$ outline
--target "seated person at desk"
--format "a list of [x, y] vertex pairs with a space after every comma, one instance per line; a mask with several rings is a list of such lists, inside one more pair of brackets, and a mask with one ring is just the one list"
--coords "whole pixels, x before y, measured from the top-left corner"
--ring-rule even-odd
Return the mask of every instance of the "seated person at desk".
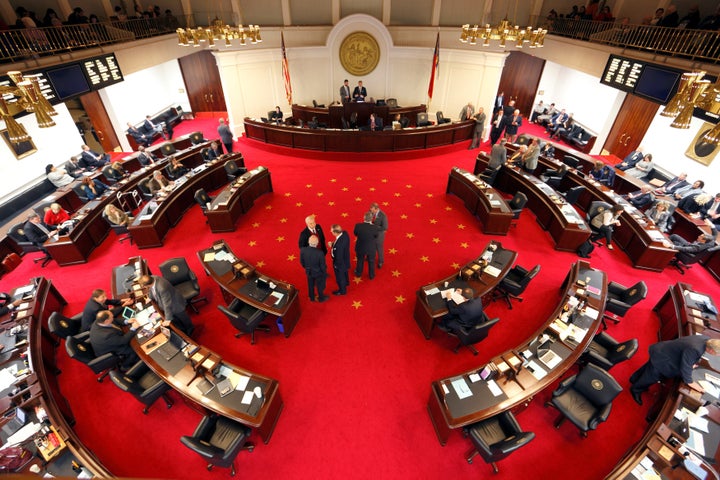
[[61, 224], [66, 221], [70, 220], [69, 214], [57, 203], [52, 203], [49, 208], [45, 212], [44, 219], [44, 223], [49, 226], [56, 226]]
[[645, 214], [648, 218], [654, 222], [658, 229], [662, 232], [667, 232], [668, 226], [668, 221], [670, 218], [669, 203], [661, 201], [646, 211]]
[[107, 172], [114, 181], [118, 181], [122, 179], [126, 174], [125, 170], [120, 162], [115, 162], [111, 164], [111, 169]]
[[112, 203], [108, 203], [104, 209], [104, 213], [108, 220], [115, 225], [129, 225], [133, 222], [133, 217], [129, 216], [123, 211]]
[[279, 106], [276, 106], [274, 111], [271, 114], [269, 120], [277, 122], [278, 124], [282, 122], [283, 117], [283, 113], [280, 108]]
[[620, 225], [619, 218], [623, 211], [623, 207], [619, 205], [615, 205], [610, 209], [606, 209], [591, 219], [591, 226], [595, 228], [598, 231], [590, 239], [594, 241], [602, 237], [604, 237], [606, 241], [606, 245], [609, 250], [613, 250], [614, 248], [611, 242], [614, 225]]
[[308, 123], [308, 128], [312, 129], [316, 129], [320, 128], [320, 123], [317, 118], [317, 116], [313, 116], [311, 120]]
[[383, 122], [382, 118], [376, 117], [374, 113], [371, 113], [368, 121], [367, 128], [368, 130], [373, 131], [379, 131], [383, 130]]
[[635, 164], [635, 167], [626, 170], [626, 174], [630, 175], [636, 178], [642, 178], [647, 176], [654, 167], [654, 163], [651, 154], [646, 154], [642, 159]]
[[350, 101], [350, 90], [348, 82], [349, 82], [348, 79], [345, 79], [343, 84], [340, 88], [339, 90], [341, 101], [342, 104], [346, 103]]
[[125, 333], [121, 325], [117, 324], [111, 312], [107, 311], [100, 311], [90, 329], [89, 339], [94, 351], [98, 357], [107, 353], [113, 353], [121, 358], [121, 367], [128, 368], [138, 362], [139, 358], [130, 345], [131, 341], [135, 335], [136, 330], [140, 327], [136, 320], [132, 319], [129, 330]]
[[107, 188], [107, 185], [96, 179], [89, 177], [83, 177], [81, 183], [80, 188], [85, 195], [89, 200], [93, 200], [97, 198], [103, 194]]
[[131, 136], [135, 140], [138, 145], [142, 145], [146, 147], [150, 146], [152, 141], [152, 137], [146, 135], [133, 126], [130, 122], [127, 122], [128, 129], [127, 134]]
[[148, 294], [151, 300], [156, 303], [163, 314], [164, 320], [173, 324], [190, 337], [195, 329], [186, 311], [186, 302], [180, 291], [175, 288], [168, 280], [162, 277], [151, 275], [143, 275], [138, 279], [138, 283], [144, 287], [149, 287]]
[[210, 161], [218, 158], [223, 155], [223, 151], [217, 141], [212, 141], [209, 148], [202, 150], [205, 152], [204, 156], [205, 161]]
[[652, 187], [649, 185], [643, 185], [640, 190], [632, 192], [627, 195], [627, 200], [635, 207], [640, 209], [645, 207], [649, 205], [654, 201], [654, 197], [652, 191]]
[[655, 190], [655, 194], [660, 195], [673, 195], [676, 191], [689, 185], [686, 179], [688, 174], [683, 172], [677, 176], [667, 182], [661, 187], [660, 187]]
[[42, 245], [47, 241], [51, 233], [52, 228], [43, 224], [40, 217], [37, 213], [31, 213], [28, 218], [23, 227], [24, 233], [28, 240], [38, 247], [43, 249]]
[[678, 203], [677, 207], [695, 218], [702, 217], [707, 212], [711, 205], [713, 200], [712, 196], [704, 192], [693, 196], [688, 196], [684, 198]]
[[682, 237], [676, 234], [672, 234], [669, 238], [670, 242], [664, 242], [665, 246], [684, 253], [696, 254], [712, 248], [715, 244], [714, 236], [710, 234], [705, 234], [703, 233], [698, 236], [695, 242], [689, 242]]
[[171, 178], [176, 179], [181, 177], [187, 173], [190, 170], [184, 166], [176, 157], [171, 157], [170, 163], [168, 166], [168, 173]]
[[67, 174], [66, 170], [63, 168], [59, 168], [49, 163], [46, 167], [46, 176], [49, 181], [56, 187], [62, 187], [68, 185], [74, 181], [73, 177]]
[[79, 178], [84, 173], [85, 169], [78, 161], [77, 157], [71, 156], [69, 160], [66, 163], [64, 168], [68, 174], [74, 178]]
[[522, 166], [522, 158], [528, 150], [528, 145], [520, 145], [516, 152], [508, 159], [507, 163], [513, 166], [517, 166], [518, 167]]
[[555, 125], [549, 138], [551, 139], [558, 138], [559, 136], [568, 132], [573, 128], [574, 122], [573, 113], [570, 113], [565, 120], [565, 121], [559, 124]]
[[[396, 130], [400, 130], [408, 127], [410, 122], [408, 118], [398, 113], [399, 114], [395, 114], [393, 122], [393, 129]], [[396, 127], [396, 121], [397, 123], [398, 127]]]
[[593, 169], [589, 173], [592, 178], [596, 181], [607, 186], [612, 186], [610, 180], [613, 173], [612, 167], [606, 165], [601, 161], [597, 160], [599, 161], [595, 161]]
[[158, 159], [155, 155], [148, 151], [147, 152], [145, 146], [138, 146], [138, 153], [137, 158], [139, 162], [142, 166], [147, 166], [153, 164]]
[[714, 198], [703, 217], [706, 222], [711, 228], [713, 233], [717, 235], [717, 231], [720, 227], [720, 193], [717, 193]]
[[449, 313], [440, 321], [439, 328], [450, 333], [456, 332], [461, 327], [468, 329], [473, 327], [482, 320], [483, 308], [482, 302], [480, 297], [475, 298], [473, 289], [468, 287], [464, 289], [456, 289], [455, 293], [460, 295], [465, 299], [460, 304], [456, 303], [452, 298], [452, 292], [447, 292], [445, 300]]
[[353, 101], [358, 102], [364, 102], [366, 97], [367, 97], [367, 91], [365, 87], [363, 85], [362, 81], [358, 81], [358, 85], [354, 88], [353, 93]]
[[681, 200], [684, 198], [697, 195], [703, 192], [704, 184], [703, 180], [696, 180], [692, 185], [688, 185], [684, 187], [678, 189], [673, 193], [673, 198], [677, 200]]
[[120, 316], [124, 307], [131, 306], [133, 302], [133, 298], [127, 298], [123, 300], [112, 299], [108, 298], [105, 290], [99, 289], [95, 289], [91, 294], [91, 298], [87, 301], [82, 313], [81, 322], [81, 332], [89, 330], [96, 319], [99, 312], [104, 311], [110, 311], [114, 317]]
[[540, 154], [540, 155], [545, 157], [548, 158], [554, 158], [555, 150], [553, 143], [549, 142], [545, 142], [545, 143], [541, 149]]
[[173, 183], [165, 178], [162, 173], [162, 172], [158, 170], [153, 173], [152, 179], [148, 182], [148, 186], [152, 194], [163, 191], [168, 191], [172, 189]]
[[80, 165], [89, 170], [94, 169], [100, 168], [107, 163], [110, 159], [110, 155], [106, 153], [102, 154], [92, 151], [88, 145], [82, 145], [82, 152], [80, 161]]
[[621, 163], [615, 165], [615, 167], [623, 171], [628, 170], [635, 167], [636, 164], [644, 157], [643, 152], [643, 147], [639, 146], [637, 150], [632, 152], [627, 155]]

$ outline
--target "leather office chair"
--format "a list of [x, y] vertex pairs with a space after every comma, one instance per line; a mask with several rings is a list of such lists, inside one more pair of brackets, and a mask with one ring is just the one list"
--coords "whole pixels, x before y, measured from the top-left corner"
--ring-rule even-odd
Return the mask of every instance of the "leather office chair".
[[569, 419], [580, 430], [583, 437], [587, 437], [587, 431], [596, 429], [601, 423], [606, 421], [610, 413], [613, 400], [623, 389], [612, 376], [604, 370], [590, 363], [577, 374], [562, 381], [559, 386], [552, 394], [552, 398], [545, 406], [552, 406], [559, 410], [560, 415], [553, 425], [558, 429], [565, 419]]
[[190, 139], [192, 144], [195, 145], [202, 143], [205, 141], [203, 133], [200, 131], [195, 131], [197, 132], [192, 132], [189, 136]]
[[239, 167], [235, 161], [236, 160], [229, 160], [225, 162], [224, 167], [229, 181], [233, 180], [247, 171], [244, 167]]
[[20, 256], [16, 253], [13, 252], [6, 255], [0, 262], [0, 273], [4, 275], [11, 272], [21, 264], [22, 260]]
[[615, 169], [612, 167], [607, 165], [603, 167], [603, 171], [605, 174], [604, 179], [599, 182], [611, 188], [613, 187], [616, 175]]
[[417, 127], [429, 126], [431, 124], [429, 120], [428, 115], [426, 112], [420, 112], [422, 113], [418, 113], [416, 119], [416, 123]]
[[511, 411], [508, 410], [485, 420], [467, 426], [464, 431], [470, 438], [475, 447], [467, 453], [467, 462], [472, 464], [473, 458], [479, 453], [487, 464], [488, 462], [492, 467], [495, 474], [499, 472], [496, 462], [505, 458], [513, 452], [527, 444], [535, 438], [535, 433], [523, 431]]
[[207, 469], [210, 470], [215, 466], [231, 468], [231, 477], [236, 475], [235, 460], [241, 450], [253, 451], [254, 444], [246, 442], [251, 433], [251, 428], [224, 417], [216, 415], [209, 415], [202, 419], [192, 436], [181, 436], [181, 442], [208, 462]]
[[579, 169], [580, 164], [580, 160], [577, 158], [570, 155], [565, 155], [562, 161], [571, 168]]
[[488, 168], [479, 174], [478, 177], [489, 185], [493, 185], [502, 166], [495, 169]]
[[396, 98], [390, 98], [386, 99], [386, 105], [390, 108], [396, 108], [398, 107], [397, 100]]
[[116, 183], [123, 176], [109, 164], [106, 164], [101, 171], [105, 179], [110, 183]]
[[149, 185], [149, 181], [152, 179], [145, 179], [138, 182], [137, 187], [140, 192], [145, 199], [149, 199], [153, 198], [153, 195], [151, 191]]
[[720, 245], [717, 245], [701, 252], [695, 253], [677, 252], [675, 256], [670, 260], [669, 264], [678, 270], [682, 274], [684, 274], [686, 270], [692, 268], [692, 265], [700, 262], [711, 255], [713, 253], [720, 250]]
[[80, 332], [82, 312], [81, 312], [71, 317], [66, 317], [58, 312], [52, 312], [48, 320], [48, 328], [51, 333], [61, 338], [66, 339], [70, 336], [76, 335]]
[[45, 219], [44, 218], [46, 212], [50, 207], [50, 205], [54, 202], [44, 202], [39, 205], [33, 208], [33, 211], [39, 215], [41, 219]]
[[207, 297], [200, 297], [200, 290], [196, 275], [190, 269], [184, 257], [176, 257], [165, 261], [159, 265], [161, 275], [171, 283], [181, 294], [186, 301], [188, 306], [192, 308], [195, 313], [199, 312], [195, 304], [201, 302], [208, 303]]
[[175, 154], [177, 150], [176, 149], [173, 143], [167, 142], [160, 147], [161, 151], [165, 157]]
[[101, 383], [111, 370], [117, 368], [120, 361], [119, 357], [111, 352], [98, 356], [95, 353], [89, 339], [89, 332], [85, 332], [72, 336], [68, 336], [65, 343], [66, 351], [69, 357], [81, 362], [88, 366], [95, 374], [98, 374], [97, 381]]
[[236, 339], [245, 334], [250, 334], [251, 344], [255, 345], [255, 329], [270, 333], [270, 326], [261, 323], [267, 315], [265, 312], [235, 298], [228, 307], [219, 304], [218, 309], [222, 312], [229, 318], [230, 322], [238, 331], [235, 335]]
[[[586, 221], [591, 230], [594, 236], [600, 234], [599, 230], [591, 224], [591, 220], [596, 216], [606, 210], [612, 208], [612, 207], [609, 203], [600, 201], [593, 201], [588, 209], [586, 217]], [[591, 235], [591, 240], [597, 245], [602, 245], [598, 238], [593, 239]]]
[[592, 340], [587, 349], [579, 359], [579, 363], [584, 365], [593, 364], [607, 371], [608, 371], [615, 365], [631, 358], [638, 350], [638, 339], [631, 339], [623, 342], [619, 342], [605, 332], [599, 332]]
[[72, 189], [81, 201], [86, 203], [90, 200], [89, 199], [86, 194], [81, 187], [83, 185], [79, 184], [74, 186], [73, 185]]
[[168, 409], [172, 407], [173, 402], [166, 393], [171, 387], [167, 384], [143, 362], [139, 361], [124, 373], [114, 370], [109, 373], [111, 379], [116, 386], [122, 390], [131, 394], [144, 405], [143, 413], [147, 414], [150, 408], [156, 400], [162, 397], [165, 402]]
[[207, 192], [201, 188], [195, 191], [194, 197], [195, 201], [199, 204], [204, 215], [206, 214], [208, 208], [208, 204], [212, 202], [213, 198], [207, 194]]
[[325, 108], [325, 105], [323, 104], [318, 104], [314, 98], [313, 100], [313, 106], [316, 108]]
[[[508, 204], [513, 213], [513, 219], [515, 220], [519, 219], [520, 215], [526, 204], [528, 200], [526, 195], [522, 192], [517, 192], [512, 199]], [[516, 226], [516, 222], [511, 222], [512, 225]]]
[[567, 173], [567, 169], [561, 169], [557, 170], [549, 170], [544, 173], [540, 175], [540, 179], [548, 185], [552, 187], [553, 189], [558, 190], [563, 179]]
[[533, 269], [529, 271], [521, 266], [517, 265], [512, 268], [505, 277], [492, 292], [492, 302], [502, 297], [506, 302], [509, 309], [513, 309], [511, 299], [522, 302], [524, 298], [520, 297], [532, 279], [537, 275], [541, 268], [541, 264], [537, 264]]
[[580, 196], [587, 187], [580, 185], [570, 188], [567, 192], [561, 193], [564, 197], [566, 202], [570, 205], [575, 205], [577, 202]]
[[436, 114], [437, 124], [440, 125], [446, 123], [450, 123], [451, 121], [451, 119], [447, 118], [445, 118], [442, 112], [443, 111], [437, 111]]
[[201, 149], [201, 156], [204, 162], [208, 162], [211, 160], [209, 152], [210, 152], [210, 148], [208, 147], [204, 147], [206, 148]]
[[[638, 282], [629, 288], [612, 281], [608, 285], [607, 298], [605, 307], [606, 311], [603, 316], [602, 323], [605, 329], [607, 329], [606, 318], [612, 321], [616, 324], [620, 322], [618, 317], [624, 317], [628, 310], [647, 296], [647, 285], [642, 281]], [[612, 313], [609, 316], [607, 312]]]
[[478, 355], [478, 351], [475, 349], [474, 344], [478, 343], [487, 337], [491, 328], [500, 320], [497, 318], [489, 319], [484, 312], [482, 313], [483, 320], [471, 328], [467, 329], [462, 327], [450, 334], [457, 337], [459, 341], [458, 345], [452, 351], [457, 354], [461, 346], [465, 346], [473, 352], [473, 355]]
[[122, 243], [128, 239], [131, 245], [133, 243], [133, 239], [127, 225], [118, 225], [112, 222], [103, 211], [102, 215], [103, 219], [107, 222], [118, 238], [118, 242]]
[[24, 221], [23, 223], [19, 223], [11, 227], [12, 228], [8, 231], [8, 235], [22, 250], [22, 255], [23, 254], [39, 251], [39, 248], [34, 244], [25, 236], [24, 229]]

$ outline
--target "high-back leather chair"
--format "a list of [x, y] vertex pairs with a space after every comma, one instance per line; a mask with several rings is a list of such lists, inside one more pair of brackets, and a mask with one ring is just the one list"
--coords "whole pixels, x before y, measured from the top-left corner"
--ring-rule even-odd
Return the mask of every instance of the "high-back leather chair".
[[118, 181], [118, 180], [122, 178], [122, 174], [113, 168], [112, 165], [106, 164], [101, 170], [103, 175], [110, 183], [114, 183]]
[[207, 193], [204, 189], [201, 188], [195, 191], [194, 197], [195, 201], [200, 205], [203, 214], [205, 214], [207, 210], [207, 205], [212, 202], [213, 199]]
[[425, 112], [419, 112], [421, 113], [417, 113], [416, 122], [417, 127], [429, 126], [430, 124], [429, 118], [427, 113]]
[[493, 185], [502, 166], [495, 169], [487, 168], [477, 176], [489, 185]]
[[195, 145], [202, 143], [205, 141], [203, 133], [200, 131], [195, 131], [197, 132], [192, 132], [189, 136], [190, 139], [192, 144]]
[[58, 312], [52, 312], [48, 320], [48, 328], [51, 333], [63, 339], [67, 339], [67, 337], [76, 335], [80, 332], [82, 312], [78, 313], [72, 317], [68, 317], [64, 316]]
[[398, 105], [397, 100], [396, 98], [390, 98], [386, 99], [386, 105], [390, 108], [397, 108]]
[[188, 306], [192, 308], [195, 313], [199, 313], [195, 304], [199, 302], [207, 303], [207, 297], [200, 297], [200, 290], [196, 275], [189, 267], [184, 257], [176, 257], [165, 261], [159, 265], [161, 275], [171, 283], [181, 294], [186, 301]]
[[545, 405], [555, 407], [561, 414], [555, 422], [556, 429], [568, 418], [581, 432], [582, 437], [586, 437], [589, 430], [594, 430], [602, 423], [606, 421], [609, 416], [614, 398], [623, 390], [618, 383], [608, 372], [590, 363], [577, 374], [561, 382], [559, 386], [552, 394], [552, 399]]
[[[589, 226], [591, 230], [594, 235], [598, 235], [600, 233], [598, 229], [591, 224], [592, 219], [596, 216], [608, 209], [613, 208], [609, 203], [601, 201], [593, 201], [588, 209], [586, 217], [586, 222]], [[596, 245], [601, 245], [599, 238], [593, 241]]]
[[578, 168], [580, 164], [580, 160], [577, 158], [573, 156], [569, 155], [565, 155], [562, 161], [568, 166], [568, 167], [577, 169]]
[[505, 300], [509, 309], [513, 309], [511, 300], [512, 298], [522, 303], [523, 299], [521, 295], [527, 287], [532, 279], [537, 275], [541, 268], [541, 264], [537, 264], [532, 270], [528, 270], [521, 266], [517, 265], [512, 268], [505, 277], [495, 289], [492, 295], [492, 301], [501, 298]]
[[445, 118], [442, 111], [437, 111], [436, 114], [437, 124], [440, 125], [446, 123], [450, 123], [452, 119], [446, 118]]
[[631, 358], [638, 351], [638, 340], [634, 338], [623, 342], [619, 342], [605, 332], [599, 332], [593, 339], [579, 360], [581, 364], [594, 364], [607, 371], [616, 365]]
[[677, 252], [670, 262], [670, 265], [676, 268], [683, 276], [687, 269], [690, 269], [692, 265], [702, 261], [716, 251], [720, 250], [720, 245], [717, 245], [706, 250], [697, 253]]
[[81, 362], [88, 366], [95, 374], [98, 374], [97, 381], [102, 383], [103, 379], [108, 375], [110, 370], [115, 369], [118, 365], [120, 360], [118, 356], [111, 352], [98, 356], [95, 353], [89, 339], [89, 331], [72, 336], [68, 336], [65, 343], [66, 351], [69, 357]]
[[165, 157], [175, 154], [177, 150], [176, 149], [173, 143], [167, 142], [160, 147], [161, 151]]
[[82, 188], [82, 184], [77, 184], [72, 187], [73, 192], [77, 195], [80, 200], [84, 202], [88, 202], [89, 200], [86, 193]]
[[0, 276], [11, 272], [21, 264], [22, 261], [21, 256], [14, 252], [6, 254], [0, 263]]
[[586, 187], [581, 185], [579, 185], [571, 188], [566, 192], [562, 195], [565, 197], [565, 201], [570, 205], [575, 205], [583, 191], [584, 191]]
[[114, 232], [118, 238], [118, 242], [122, 243], [128, 239], [131, 245], [133, 243], [133, 239], [127, 225], [120, 225], [113, 223], [103, 211], [102, 216], [103, 218]]
[[[522, 192], [516, 192], [513, 198], [508, 204], [513, 213], [513, 219], [517, 220], [518, 219], [528, 200], [526, 195]], [[513, 225], [517, 225], [514, 222]]]
[[499, 470], [496, 463], [536, 438], [534, 433], [523, 431], [511, 411], [507, 410], [495, 416], [468, 426], [464, 429], [475, 447], [467, 453], [467, 462], [472, 464], [473, 459], [478, 453], [488, 463], [492, 466], [494, 473], [498, 473]]
[[12, 228], [8, 231], [8, 235], [22, 250], [22, 255], [23, 254], [39, 251], [39, 248], [35, 245], [25, 236], [24, 229], [24, 223], [19, 223], [11, 227]]
[[237, 177], [245, 173], [246, 169], [239, 167], [235, 161], [231, 159], [225, 162], [224, 166], [228, 179], [229, 180], [233, 180]]
[[154, 403], [158, 399], [162, 397], [165, 402], [168, 409], [172, 407], [173, 403], [166, 393], [171, 387], [167, 384], [143, 362], [139, 361], [124, 373], [114, 370], [109, 373], [111, 379], [116, 386], [122, 390], [131, 394], [144, 405], [143, 413], [147, 414], [149, 409]]
[[230, 322], [239, 332], [234, 335], [237, 338], [245, 334], [250, 334], [251, 344], [255, 345], [255, 329], [270, 333], [270, 327], [261, 323], [267, 314], [262, 310], [256, 308], [235, 298], [228, 307], [221, 305], [217, 308], [229, 318]]
[[489, 319], [484, 312], [482, 313], [483, 320], [471, 328], [465, 328], [461, 326], [452, 334], [458, 337], [459, 342], [453, 350], [453, 352], [457, 354], [461, 346], [465, 346], [474, 353], [472, 355], [478, 355], [478, 351], [475, 349], [474, 344], [478, 343], [487, 337], [491, 328], [500, 320], [497, 318]]
[[[607, 299], [605, 307], [606, 311], [602, 320], [603, 326], [607, 329], [606, 318], [612, 321], [616, 324], [620, 322], [618, 317], [624, 317], [628, 310], [647, 296], [648, 289], [644, 281], [641, 281], [628, 288], [616, 282], [611, 281], [608, 285]], [[607, 315], [608, 311], [612, 315]]]
[[149, 181], [152, 179], [144, 179], [139, 182], [138, 181], [137, 187], [138, 189], [141, 193], [143, 197], [147, 199], [151, 199], [153, 196], [149, 186]]
[[181, 436], [181, 442], [187, 447], [197, 453], [208, 462], [207, 469], [210, 470], [215, 466], [231, 468], [231, 477], [236, 475], [235, 460], [241, 450], [253, 451], [254, 444], [246, 442], [251, 433], [251, 429], [237, 422], [215, 414], [203, 417], [192, 436]]

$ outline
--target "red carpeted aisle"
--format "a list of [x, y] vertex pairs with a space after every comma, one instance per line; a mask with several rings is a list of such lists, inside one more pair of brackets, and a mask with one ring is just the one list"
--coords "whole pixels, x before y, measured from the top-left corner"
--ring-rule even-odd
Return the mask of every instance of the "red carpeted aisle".
[[[270, 443], [265, 446], [255, 434], [256, 451], [238, 456], [239, 475], [246, 478], [485, 478], [493, 471], [478, 457], [472, 466], [463, 460], [470, 443], [458, 431], [443, 448], [439, 445], [426, 410], [431, 381], [483, 365], [489, 358], [527, 339], [554, 309], [562, 281], [577, 256], [553, 250], [551, 237], [538, 226], [532, 213], [526, 210], [508, 236], [494, 238], [520, 252], [518, 263], [529, 268], [541, 262], [541, 272], [511, 311], [502, 303], [487, 305], [488, 315], [502, 318], [474, 357], [467, 349], [453, 355], [454, 340], [437, 330], [427, 342], [411, 317], [417, 288], [448, 275], [478, 254], [489, 240], [458, 199], [445, 194], [448, 171], [456, 165], [471, 171], [477, 151], [466, 151], [466, 144], [429, 151], [399, 154], [327, 154], [275, 148], [242, 139], [235, 145], [244, 155], [247, 167], [268, 166], [275, 191], [258, 199], [250, 213], [240, 219], [236, 233], [212, 235], [196, 205], [168, 235], [163, 248], [139, 251], [135, 246], [117, 243], [112, 232], [85, 265], [61, 268], [53, 263], [40, 272], [28, 259], [2, 281], [4, 291], [38, 274], [49, 276], [69, 302], [66, 315], [80, 311], [93, 288], [110, 288], [110, 268], [140, 253], [155, 272], [160, 261], [176, 256], [186, 256], [210, 302], [192, 319], [205, 327], [198, 339], [230, 362], [279, 380], [285, 407]], [[168, 411], [160, 401], [144, 416], [141, 405], [108, 381], [98, 384], [89, 370], [59, 350], [60, 384], [77, 417], [76, 431], [116, 476], [162, 478], [224, 478], [226, 471], [207, 472], [201, 459], [181, 445], [179, 437], [192, 432], [200, 417], [173, 391], [175, 406]], [[523, 427], [536, 433], [536, 440], [499, 464], [502, 478], [602, 478], [644, 432], [646, 407], [638, 407], [625, 391], [615, 402], [610, 419], [584, 441], [569, 422], [556, 431], [552, 426], [556, 411], [542, 407], [550, 392], [548, 388], [517, 418]], [[255, 346], [247, 338], [233, 338], [234, 330], [216, 307], [222, 300], [217, 286], [202, 272], [195, 252], [224, 237], [238, 254], [268, 275], [294, 283], [301, 291], [302, 316], [291, 338], [258, 332]], [[305, 216], [313, 212], [327, 233], [334, 222], [350, 230], [374, 200], [389, 215], [385, 265], [371, 282], [367, 276], [351, 284], [348, 295], [320, 304], [307, 301], [305, 275], [299, 264], [297, 240]], [[640, 338], [640, 354], [611, 372], [625, 388], [630, 373], [645, 360], [658, 323], [651, 309], [669, 285], [681, 279], [717, 297], [719, 284], [702, 268], [694, 267], [683, 277], [671, 269], [662, 274], [634, 270], [623, 251], [600, 248], [593, 253], [591, 265], [607, 270], [610, 279], [629, 285], [643, 278], [651, 292], [619, 325], [610, 327], [609, 333], [619, 339]], [[214, 138], [216, 119], [199, 119], [179, 124], [176, 135], [199, 129]], [[336, 289], [332, 276], [327, 286]]]

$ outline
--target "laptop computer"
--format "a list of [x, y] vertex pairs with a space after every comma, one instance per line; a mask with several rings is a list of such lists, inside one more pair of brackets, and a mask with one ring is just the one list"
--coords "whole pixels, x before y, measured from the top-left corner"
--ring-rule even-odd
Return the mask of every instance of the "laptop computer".
[[16, 407], [14, 411], [15, 413], [12, 419], [2, 427], [3, 433], [8, 437], [15, 433], [27, 423], [27, 414], [21, 407]]
[[124, 319], [129, 321], [129, 320], [135, 316], [135, 312], [132, 308], [126, 307], [124, 307], [121, 315]]
[[250, 290], [248, 293], [249, 296], [254, 299], [263, 302], [271, 292], [271, 288], [269, 282], [259, 277], [254, 284], [250, 284]]

